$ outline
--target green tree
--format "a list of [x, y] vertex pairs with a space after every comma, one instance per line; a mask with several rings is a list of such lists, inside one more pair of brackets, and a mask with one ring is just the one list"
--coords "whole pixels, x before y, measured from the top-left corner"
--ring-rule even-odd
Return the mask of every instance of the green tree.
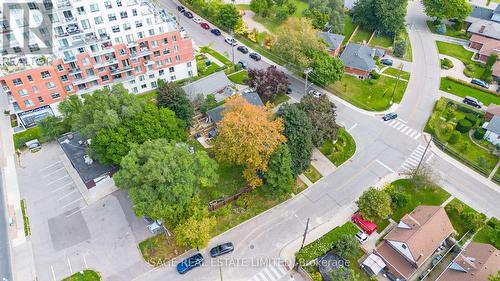
[[493, 54], [489, 56], [486, 64], [489, 68], [493, 67], [493, 66], [496, 62], [498, 60], [498, 56], [497, 54]]
[[207, 207], [203, 207], [200, 199], [198, 196], [194, 196], [186, 209], [186, 219], [183, 219], [175, 228], [174, 232], [176, 235], [176, 244], [183, 247], [195, 248], [206, 247], [210, 239], [210, 231], [215, 226], [216, 222], [215, 218], [209, 216]]
[[471, 6], [467, 2], [466, 0], [422, 0], [425, 9], [425, 13], [430, 17], [434, 17], [438, 20], [455, 18], [462, 22], [469, 14], [472, 10]]
[[320, 147], [328, 140], [335, 141], [338, 133], [339, 127], [336, 122], [336, 106], [328, 99], [326, 95], [322, 95], [319, 99], [311, 95], [307, 95], [303, 97], [298, 105], [299, 109], [303, 110], [307, 115], [311, 121], [313, 130], [312, 139], [313, 143], [316, 147]]
[[329, 85], [341, 79], [344, 73], [344, 67], [343, 63], [339, 58], [331, 56], [323, 51], [314, 51], [314, 57], [312, 65], [313, 71], [311, 77], [311, 81], [317, 84], [325, 86]]
[[500, 281], [500, 271], [496, 271], [498, 272], [494, 275], [490, 275], [488, 278], [488, 281]]
[[235, 30], [242, 20], [241, 16], [237, 8], [232, 4], [225, 4], [220, 7], [216, 18], [216, 22], [227, 30]]
[[406, 41], [402, 39], [398, 39], [395, 43], [394, 50], [394, 55], [397, 57], [401, 58], [405, 55], [407, 47], [407, 43]]
[[461, 213], [461, 217], [464, 222], [464, 223], [470, 231], [474, 232], [478, 230], [483, 226], [484, 226], [485, 222], [484, 223], [485, 218], [483, 214], [478, 213], [474, 211], [468, 211]]
[[306, 113], [298, 108], [296, 104], [283, 104], [276, 114], [283, 119], [285, 128], [283, 133], [287, 139], [287, 145], [289, 149], [292, 161], [292, 172], [295, 177], [305, 171], [309, 166], [311, 159], [313, 146], [312, 141], [312, 125], [310, 120]]
[[312, 19], [314, 27], [318, 29], [323, 29], [327, 23], [329, 23], [334, 33], [342, 33], [344, 25], [343, 22], [345, 17], [344, 8], [344, 4], [342, 0], [309, 0], [309, 8], [304, 12], [306, 16]]
[[52, 116], [48, 116], [37, 122], [38, 127], [39, 127], [44, 138], [44, 139], [49, 140], [53, 140], [55, 139], [62, 134], [66, 132], [65, 124], [62, 122], [62, 118], [60, 117]]
[[336, 269], [331, 272], [332, 280], [339, 281], [356, 281], [360, 280], [360, 275], [351, 269], [347, 267], [343, 266]]
[[294, 179], [291, 168], [292, 162], [290, 153], [286, 144], [281, 144], [283, 145], [278, 146], [271, 156], [269, 162], [268, 166], [268, 170], [265, 175], [266, 181], [267, 179], [267, 184], [272, 191], [272, 193], [278, 195], [278, 196], [291, 193], [294, 185]]
[[250, 5], [250, 9], [257, 14], [262, 16], [266, 16], [270, 8], [271, 2], [272, 1], [264, 0], [251, 0]]
[[196, 151], [193, 155], [189, 151], [187, 145], [177, 145], [164, 139], [150, 140], [141, 145], [134, 145], [128, 154], [122, 159], [121, 168], [114, 177], [117, 186], [128, 191], [133, 204], [133, 210], [137, 216], [146, 216], [156, 219], [161, 219], [167, 224], [172, 227], [185, 220], [186, 211], [193, 196], [201, 188], [212, 188], [218, 181], [217, 173], [218, 165], [214, 160], [210, 159], [205, 151]]
[[359, 243], [352, 235], [344, 234], [339, 237], [339, 239], [334, 243], [333, 248], [335, 253], [342, 257], [346, 259], [350, 259], [355, 257], [358, 255], [360, 248]]
[[159, 107], [165, 107], [171, 109], [179, 119], [184, 120], [187, 125], [190, 126], [194, 115], [194, 109], [192, 104], [184, 91], [178, 84], [174, 83], [167, 83], [163, 80], [159, 78], [158, 83], [157, 99]]
[[354, 22], [359, 24], [365, 28], [371, 30], [377, 30], [383, 33], [394, 35], [398, 34], [405, 29], [405, 20], [407, 5], [407, 0], [357, 0], [351, 11], [351, 13]]
[[361, 195], [356, 202], [358, 206], [360, 213], [364, 219], [371, 220], [385, 219], [392, 214], [391, 204], [391, 200], [389, 195], [384, 191], [371, 187]]

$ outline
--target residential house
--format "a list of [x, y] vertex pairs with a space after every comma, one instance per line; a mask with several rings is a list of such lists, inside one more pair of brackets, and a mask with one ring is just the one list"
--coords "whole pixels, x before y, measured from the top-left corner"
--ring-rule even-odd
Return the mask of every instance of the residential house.
[[344, 64], [346, 73], [356, 76], [361, 79], [366, 79], [373, 70], [377, 69], [375, 62], [375, 57], [381, 57], [385, 55], [385, 51], [381, 49], [373, 48], [365, 45], [353, 43], [349, 43], [345, 48], [340, 57]]
[[453, 261], [445, 271], [438, 277], [437, 281], [483, 281], [488, 280], [488, 277], [497, 273], [500, 269], [500, 251], [490, 244], [478, 243], [473, 242], [466, 246], [458, 256]]
[[191, 83], [182, 87], [188, 97], [193, 102], [199, 94], [205, 98], [210, 94], [214, 95], [217, 101], [221, 101], [225, 99], [230, 96], [234, 95], [236, 92], [233, 87], [233, 83], [228, 79], [226, 75], [223, 71], [219, 71]]
[[495, 116], [488, 122], [483, 124], [483, 128], [487, 131], [486, 132], [484, 136], [484, 139], [495, 145], [500, 145], [500, 118], [499, 116]]
[[[209, 122], [210, 121], [214, 123], [217, 124], [222, 120], [223, 116], [223, 112], [225, 108], [225, 105], [222, 105], [208, 111], [207, 114], [209, 118]], [[252, 92], [247, 92], [242, 94], [241, 96], [251, 104], [253, 105], [260, 106], [264, 106], [264, 104], [259, 96], [256, 91], [250, 91]]]
[[426, 261], [430, 259], [439, 247], [455, 232], [451, 223], [443, 207], [437, 206], [427, 206], [421, 205], [416, 208], [410, 213], [405, 215], [400, 221], [397, 226], [388, 233], [374, 251], [375, 254], [382, 258], [383, 262], [387, 265], [387, 270], [399, 278], [409, 279]]
[[327, 51], [330, 55], [334, 56], [338, 56], [340, 52], [343, 40], [345, 39], [345, 35], [336, 34], [328, 32], [318, 32], [318, 37], [322, 39], [327, 45]]
[[500, 116], [500, 106], [492, 103], [487, 107], [486, 111], [485, 118], [486, 121], [490, 121], [494, 116]]
[[490, 56], [494, 54], [498, 55], [500, 51], [500, 40], [495, 39], [476, 34], [472, 34], [469, 45], [470, 48], [477, 50], [475, 58], [483, 62], [486, 62]]

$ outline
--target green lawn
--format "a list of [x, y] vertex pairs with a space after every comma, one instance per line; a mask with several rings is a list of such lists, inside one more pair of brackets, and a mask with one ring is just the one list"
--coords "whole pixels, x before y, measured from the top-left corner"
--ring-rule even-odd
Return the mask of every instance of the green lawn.
[[500, 240], [497, 236], [500, 229], [500, 222], [499, 220], [495, 218], [491, 218], [486, 224], [483, 228], [480, 229], [474, 237], [474, 241], [477, 242], [491, 244], [500, 250]]
[[403, 71], [397, 68], [389, 67], [382, 72], [385, 74], [390, 75], [396, 77], [399, 75], [400, 79], [410, 80], [410, 73], [405, 71]]
[[486, 106], [492, 103], [496, 104], [500, 104], [500, 96], [478, 88], [471, 85], [465, 85], [446, 77], [441, 79], [440, 89], [447, 92], [460, 97], [470, 96], [475, 98], [482, 102]]
[[[465, 221], [462, 219], [461, 214], [468, 212], [478, 213], [474, 209], [455, 198], [445, 207], [445, 209], [452, 224], [456, 232], [459, 239], [465, 234], [469, 231], [469, 228]], [[459, 206], [458, 208], [459, 210], [452, 208], [453, 205]], [[486, 216], [482, 214], [485, 220]], [[473, 233], [468, 233], [471, 234]]]
[[465, 49], [462, 45], [459, 45], [440, 41], [436, 41], [437, 46], [440, 54], [451, 56], [456, 58], [463, 62], [465, 65], [470, 67], [472, 69], [468, 70], [467, 67], [464, 71], [464, 74], [469, 77], [481, 78], [483, 74], [486, 66], [482, 63], [477, 62], [472, 60], [474, 53]]
[[339, 132], [336, 143], [334, 144], [330, 140], [324, 143], [320, 150], [334, 165], [338, 167], [353, 156], [356, 150], [356, 145], [355, 141], [351, 135], [343, 128]]
[[388, 36], [385, 34], [380, 34], [379, 36], [375, 35], [372, 39], [369, 44], [371, 46], [386, 48], [392, 47], [393, 45], [393, 38]]
[[304, 174], [313, 184], [322, 178], [322, 176], [311, 164], [308, 169], [305, 172], [304, 170]]
[[243, 85], [244, 83], [248, 78], [248, 72], [245, 70], [241, 70], [241, 71], [234, 73], [228, 76], [229, 80], [230, 80], [234, 83]]
[[393, 209], [392, 219], [397, 222], [406, 214], [407, 214], [414, 210], [417, 206], [422, 205], [426, 205], [439, 206], [449, 198], [450, 194], [444, 190], [440, 188], [426, 188], [416, 189], [413, 183], [408, 179], [401, 179], [391, 183], [391, 187], [396, 191], [400, 192], [406, 195], [408, 199], [407, 203], [403, 206], [398, 208]]
[[363, 27], [359, 27], [355, 34], [351, 40], [352, 42], [357, 43], [364, 43], [368, 42], [373, 32], [362, 28]]
[[25, 237], [30, 236], [31, 233], [30, 228], [29, 218], [27, 212], [25, 199], [22, 199], [20, 202], [22, 213], [24, 225], [24, 227]]
[[[275, 17], [262, 17], [258, 15], [254, 15], [253, 19], [258, 22], [265, 26], [270, 32], [276, 33], [277, 29], [285, 22], [280, 20]], [[299, 18], [302, 17], [303, 12], [308, 8], [308, 4], [306, 2], [299, 0], [289, 0], [288, 3], [294, 4], [296, 7], [296, 11], [289, 17], [295, 17]], [[246, 8], [243, 5], [242, 8]]]
[[222, 63], [229, 67], [234, 65], [233, 64], [232, 61], [228, 59], [228, 58], [212, 49], [209, 47], [205, 46], [201, 48], [201, 52], [204, 53], [210, 54], [211, 55]]
[[25, 144], [27, 142], [36, 139], [41, 143], [45, 142], [45, 140], [39, 127], [34, 127], [30, 128], [25, 130], [25, 131], [14, 134], [13, 137], [14, 145], [16, 149], [22, 149], [27, 148]]
[[290, 101], [290, 97], [286, 94], [281, 93], [281, 94], [276, 95], [276, 96], [272, 102], [274, 106], [278, 106], [280, 104], [288, 101], [289, 99]]
[[411, 42], [408, 36], [407, 31], [405, 28], [404, 31], [399, 35], [401, 36], [405, 39], [406, 39], [407, 44], [407, 48], [404, 56], [403, 57], [404, 60], [411, 62], [412, 60], [412, 49]]
[[[366, 110], [375, 111], [382, 111], [387, 109], [391, 106], [390, 102], [396, 81], [396, 79], [384, 76], [382, 76], [377, 80], [372, 80], [373, 82], [369, 80], [362, 80], [350, 75], [344, 75], [342, 79], [331, 86], [327, 88], [333, 92], [338, 96], [356, 106]], [[394, 102], [399, 103], [402, 99], [408, 82], [403, 81], [399, 81], [394, 96]]]
[[137, 96], [139, 100], [142, 100], [146, 102], [150, 102], [156, 104], [157, 100], [157, 89], [153, 90], [139, 94]]
[[139, 243], [139, 248], [142, 255], [145, 261], [156, 267], [162, 265], [188, 250], [187, 248], [178, 247], [175, 242], [175, 236], [171, 236], [169, 241], [164, 233], [162, 233], [155, 236], [149, 238]]
[[[455, 30], [453, 26], [449, 25], [446, 25], [446, 33], [441, 35], [443, 35], [467, 40], [471, 37], [463, 30], [459, 31]], [[433, 21], [429, 20], [426, 22], [428, 27], [432, 33], [438, 34], [440, 33], [436, 32], [436, 26], [433, 25]]]
[[84, 270], [82, 275], [80, 272], [78, 272], [66, 278], [62, 280], [64, 281], [100, 281], [101, 279], [100, 274], [92, 270]]
[[343, 22], [344, 25], [342, 34], [346, 37], [344, 39], [342, 43], [342, 44], [346, 44], [356, 28], [356, 24], [353, 23], [351, 16], [347, 15], [346, 15]]

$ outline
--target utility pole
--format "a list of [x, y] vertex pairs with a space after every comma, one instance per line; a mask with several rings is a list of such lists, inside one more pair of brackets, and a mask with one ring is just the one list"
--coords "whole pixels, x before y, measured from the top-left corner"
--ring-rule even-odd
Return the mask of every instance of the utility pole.
[[416, 175], [418, 173], [419, 167], [420, 167], [422, 162], [425, 157], [427, 151], [433, 139], [433, 135], [431, 133], [430, 135], [431, 137], [428, 143], [427, 144], [427, 145], [421, 158], [416, 169], [415, 170], [413, 175]]
[[[234, 61], [234, 47], [235, 43], [234, 45], [233, 41], [231, 41], [232, 57], [232, 61], [233, 65], [235, 64]], [[234, 40], [235, 40], [234, 37], [234, 30], [231, 30], [231, 39]]]
[[401, 73], [402, 73], [403, 65], [401, 62], [399, 69], [398, 75], [397, 78], [392, 94], [390, 102], [390, 104], [391, 106], [394, 102], [394, 97], [397, 86], [399, 82]]
[[307, 67], [309, 68], [304, 69], [304, 73], [306, 76], [305, 86], [304, 91], [304, 95], [308, 94], [307, 93], [308, 83], [308, 77], [309, 73], [310, 73], [314, 70], [310, 67]]
[[303, 238], [300, 249], [302, 249], [304, 245], [305, 241], [309, 226], [310, 218], [308, 218], [307, 221], [305, 230], [303, 236]]

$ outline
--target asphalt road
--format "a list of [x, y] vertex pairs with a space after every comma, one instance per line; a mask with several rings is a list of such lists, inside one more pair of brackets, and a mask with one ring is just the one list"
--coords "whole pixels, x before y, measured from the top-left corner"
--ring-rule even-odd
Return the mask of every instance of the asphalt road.
[[7, 222], [6, 218], [7, 212], [4, 199], [5, 197], [3, 183], [3, 176], [0, 170], [0, 280], [3, 281], [8, 280], [12, 280], [12, 276], [10, 264], [10, 251], [7, 228]]

